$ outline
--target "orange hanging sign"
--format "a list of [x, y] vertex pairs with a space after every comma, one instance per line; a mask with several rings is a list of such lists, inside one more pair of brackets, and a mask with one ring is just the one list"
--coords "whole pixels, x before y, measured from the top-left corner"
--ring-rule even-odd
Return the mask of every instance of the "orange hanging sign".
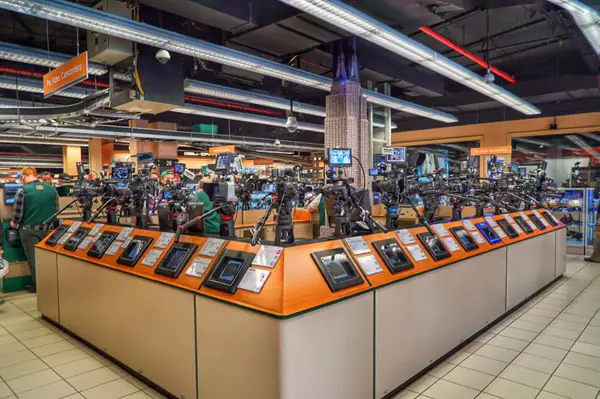
[[233, 145], [229, 145], [225, 146], [211, 147], [209, 149], [209, 154], [214, 155], [222, 154], [227, 153], [235, 153], [235, 146]]
[[470, 151], [470, 155], [473, 156], [491, 155], [508, 154], [512, 153], [512, 146], [495, 146], [497, 147], [493, 147], [471, 148]]
[[44, 75], [43, 79], [44, 93], [44, 98], [47, 98], [64, 90], [88, 78], [88, 53], [84, 52]]
[[274, 159], [270, 158], [258, 158], [260, 159], [256, 159], [252, 162], [254, 162], [254, 166], [266, 166], [273, 165], [274, 161]]

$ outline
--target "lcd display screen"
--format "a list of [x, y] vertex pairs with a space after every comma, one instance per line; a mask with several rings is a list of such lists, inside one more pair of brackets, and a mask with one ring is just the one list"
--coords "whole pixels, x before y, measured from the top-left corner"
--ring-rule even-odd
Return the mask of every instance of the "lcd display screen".
[[347, 148], [329, 148], [328, 153], [329, 165], [332, 167], [348, 167], [352, 166], [352, 153], [351, 149]]
[[496, 221], [504, 231], [510, 238], [514, 238], [518, 237], [518, 233], [510, 224], [507, 220], [503, 219], [500, 219]]
[[105, 232], [100, 236], [93, 246], [88, 252], [87, 255], [99, 258], [103, 256], [106, 251], [115, 239], [118, 233], [112, 232]]
[[379, 170], [377, 169], [369, 169], [369, 174], [370, 176], [375, 177], [379, 175]]
[[448, 251], [444, 246], [438, 236], [434, 235], [430, 233], [421, 233], [417, 235], [421, 241], [428, 251], [436, 261], [439, 260], [450, 257], [450, 253]]
[[493, 230], [487, 223], [488, 222], [481, 222], [476, 224], [477, 228], [478, 227], [481, 232], [486, 238], [490, 244], [497, 244], [501, 242], [501, 240], [498, 236]]
[[347, 255], [344, 253], [338, 253], [321, 257], [321, 261], [334, 281], [339, 282], [356, 275], [356, 271], [352, 265], [349, 261]]
[[518, 225], [528, 234], [529, 234], [533, 233], [533, 229], [529, 225], [521, 216], [516, 216], [513, 218]]
[[128, 168], [115, 168], [112, 170], [112, 174], [113, 178], [118, 179], [128, 179], [129, 177], [129, 172]]
[[542, 213], [541, 211], [542, 216], [553, 226], [555, 227], [559, 225], [558, 224], [547, 211], [543, 211]]
[[219, 279], [228, 283], [232, 283], [235, 278], [241, 269], [244, 263], [242, 259], [238, 259], [226, 257], [224, 261], [225, 263], [217, 279]]
[[255, 254], [246, 252], [226, 249], [221, 256], [207, 278], [204, 283], [205, 286], [230, 293], [235, 293], [243, 277], [253, 261]]
[[379, 241], [373, 243], [378, 253], [386, 265], [393, 274], [405, 270], [409, 269], [414, 267], [398, 243], [395, 239], [388, 239], [390, 240]]
[[64, 226], [59, 226], [46, 241], [46, 245], [51, 246], [55, 246], [57, 243], [66, 232], [68, 228]]
[[396, 148], [392, 148], [392, 153], [387, 155], [386, 156], [386, 162], [390, 164], [402, 164], [406, 163], [406, 147], [394, 147]]
[[184, 248], [173, 248], [169, 253], [166, 260], [161, 266], [163, 268], [169, 270], [176, 270], [184, 262], [187, 255], [189, 251]]
[[178, 163], [174, 165], [174, 172], [177, 174], [182, 174], [185, 172], [186, 168], [186, 164], [180, 163]]
[[120, 257], [122, 260], [131, 262], [141, 255], [141, 252], [143, 252], [145, 241], [138, 239], [133, 239], [127, 247], [123, 254]]
[[12, 183], [7, 183], [5, 184], [4, 185], [4, 193], [5, 197], [4, 201], [6, 206], [14, 205], [15, 201], [15, 198], [17, 193], [23, 186], [22, 184]]
[[466, 230], [465, 228], [461, 227], [454, 227], [450, 229], [451, 231], [458, 240], [462, 246], [466, 251], [471, 251], [480, 248], [475, 241]]
[[316, 252], [311, 254], [327, 283], [333, 292], [356, 285], [364, 282], [348, 255], [341, 247], [336, 249]]
[[546, 228], [546, 226], [536, 215], [532, 214], [530, 215], [529, 216], [530, 220], [541, 230], [545, 230]]

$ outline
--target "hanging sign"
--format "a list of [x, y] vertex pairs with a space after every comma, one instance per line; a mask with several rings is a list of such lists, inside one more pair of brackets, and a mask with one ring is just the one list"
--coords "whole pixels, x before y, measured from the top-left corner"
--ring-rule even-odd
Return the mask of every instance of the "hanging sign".
[[506, 154], [512, 154], [512, 146], [495, 146], [497, 147], [493, 147], [471, 148], [470, 151], [470, 155], [473, 156], [491, 155]]
[[226, 146], [210, 147], [208, 152], [212, 155], [215, 155], [227, 153], [235, 153], [235, 146], [233, 145], [228, 145]]
[[44, 75], [43, 80], [44, 98], [50, 97], [84, 80], [88, 79], [88, 53], [84, 52]]

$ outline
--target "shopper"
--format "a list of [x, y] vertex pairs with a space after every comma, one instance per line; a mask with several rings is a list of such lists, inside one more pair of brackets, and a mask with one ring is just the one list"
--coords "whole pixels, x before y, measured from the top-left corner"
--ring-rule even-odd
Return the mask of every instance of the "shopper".
[[[204, 232], [207, 234], [219, 234], [220, 230], [220, 216], [218, 212], [216, 212], [204, 218]], [[206, 213], [214, 209], [214, 205], [207, 194], [203, 189], [205, 184], [201, 181], [197, 184], [196, 192], [196, 196], [199, 202], [204, 203], [204, 212]]]
[[10, 224], [13, 229], [18, 229], [21, 241], [30, 269], [33, 281], [33, 285], [27, 288], [31, 292], [36, 292], [35, 245], [41, 241], [46, 235], [50, 227], [51, 223], [45, 224], [43, 223], [54, 214], [59, 211], [59, 197], [57, 191], [49, 184], [38, 180], [38, 175], [36, 169], [32, 167], [25, 167], [22, 172], [24, 186], [16, 194], [13, 212], [13, 216]]
[[52, 175], [48, 172], [43, 172], [42, 175], [42, 181], [49, 184], [52, 184]]

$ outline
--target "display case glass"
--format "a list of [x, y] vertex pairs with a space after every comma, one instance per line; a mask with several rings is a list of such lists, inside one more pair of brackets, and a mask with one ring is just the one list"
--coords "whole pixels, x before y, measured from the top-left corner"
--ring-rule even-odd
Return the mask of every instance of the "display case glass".
[[560, 198], [547, 198], [547, 204], [553, 215], [564, 223], [567, 229], [567, 252], [573, 254], [585, 254], [586, 222], [586, 215], [588, 212], [586, 188], [559, 188], [556, 192], [560, 194]]

